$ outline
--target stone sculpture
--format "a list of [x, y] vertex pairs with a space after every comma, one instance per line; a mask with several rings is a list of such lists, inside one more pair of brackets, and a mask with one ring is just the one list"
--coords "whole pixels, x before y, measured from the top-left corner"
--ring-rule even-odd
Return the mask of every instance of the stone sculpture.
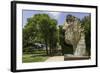
[[71, 44], [73, 47], [74, 52], [73, 53], [74, 56], [85, 56], [86, 55], [86, 51], [85, 40], [85, 36], [83, 31], [83, 27], [82, 29], [81, 26], [79, 19], [71, 15], [68, 15], [63, 27], [63, 28], [65, 31], [65, 41], [67, 44]]

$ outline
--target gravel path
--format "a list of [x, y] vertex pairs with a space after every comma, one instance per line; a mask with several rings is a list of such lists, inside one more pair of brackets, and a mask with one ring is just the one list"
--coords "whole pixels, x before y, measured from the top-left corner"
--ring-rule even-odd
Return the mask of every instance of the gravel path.
[[52, 56], [54, 57], [50, 57], [44, 62], [51, 62], [60, 61], [64, 61], [64, 56]]

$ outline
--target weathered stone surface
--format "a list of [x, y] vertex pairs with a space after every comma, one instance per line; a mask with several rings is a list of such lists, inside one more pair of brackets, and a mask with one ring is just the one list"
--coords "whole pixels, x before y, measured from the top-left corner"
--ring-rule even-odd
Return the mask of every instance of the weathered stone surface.
[[81, 38], [77, 45], [77, 47], [74, 53], [75, 56], [85, 56], [86, 54], [86, 50], [85, 41], [84, 37], [85, 39], [85, 36], [82, 32], [81, 34]]
[[68, 45], [69, 44], [73, 45], [74, 53], [75, 56], [81, 56], [85, 55], [86, 51], [85, 42], [85, 36], [83, 32], [83, 28], [82, 30], [81, 25], [79, 21], [76, 17], [70, 15], [67, 19], [63, 27], [63, 28], [65, 31], [65, 41]]

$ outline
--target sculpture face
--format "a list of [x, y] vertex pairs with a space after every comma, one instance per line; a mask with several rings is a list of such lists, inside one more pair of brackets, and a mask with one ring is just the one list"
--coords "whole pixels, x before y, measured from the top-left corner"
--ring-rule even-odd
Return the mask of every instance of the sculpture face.
[[80, 24], [79, 25], [77, 21], [73, 21], [73, 22], [68, 21], [67, 23], [66, 21], [63, 27], [63, 30], [65, 30], [65, 40], [67, 44], [73, 44], [71, 45], [77, 44], [79, 40], [81, 35], [81, 31]]
[[65, 23], [63, 27], [63, 30], [65, 30], [65, 42], [68, 44], [72, 44], [73, 33], [71, 27], [71, 25], [66, 22]]
[[[71, 44], [73, 46], [74, 54], [75, 55], [81, 56], [85, 54], [85, 44], [84, 33], [82, 33], [82, 29], [78, 19], [72, 16], [67, 16], [67, 19], [65, 23], [64, 22], [63, 30], [65, 30], [65, 41], [67, 44]], [[82, 47], [81, 45], [82, 43]], [[81, 50], [82, 50], [82, 51], [81, 52]]]
[[70, 18], [67, 18], [67, 19], [63, 27], [63, 28], [65, 31], [65, 41], [68, 45], [69, 44], [73, 45], [74, 50], [76, 48], [81, 36], [81, 30], [80, 25], [78, 19], [72, 16], [67, 16]]

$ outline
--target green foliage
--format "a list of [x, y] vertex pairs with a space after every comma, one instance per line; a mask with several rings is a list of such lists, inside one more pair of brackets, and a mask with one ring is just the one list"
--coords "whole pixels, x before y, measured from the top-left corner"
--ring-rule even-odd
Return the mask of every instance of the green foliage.
[[91, 53], [90, 51], [91, 47], [91, 16], [90, 15], [85, 17], [84, 17], [82, 21], [81, 20], [82, 24], [83, 29], [84, 27], [85, 38], [86, 48], [88, 52], [89, 56]]
[[[26, 47], [31, 47], [35, 44], [33, 43], [41, 43], [46, 45], [47, 56], [49, 53], [51, 56], [52, 49], [56, 49], [56, 44], [58, 39], [57, 38], [57, 33], [56, 35], [57, 29], [57, 21], [55, 19], [51, 19], [47, 14], [35, 14], [34, 16], [28, 19], [28, 23], [26, 25], [23, 29], [23, 48], [24, 48], [23, 50], [24, 52]], [[48, 52], [48, 46], [50, 48], [50, 52]]]
[[22, 62], [24, 63], [37, 62], [43, 62], [48, 59], [48, 56], [32, 56], [32, 54], [24, 54], [22, 58]]

